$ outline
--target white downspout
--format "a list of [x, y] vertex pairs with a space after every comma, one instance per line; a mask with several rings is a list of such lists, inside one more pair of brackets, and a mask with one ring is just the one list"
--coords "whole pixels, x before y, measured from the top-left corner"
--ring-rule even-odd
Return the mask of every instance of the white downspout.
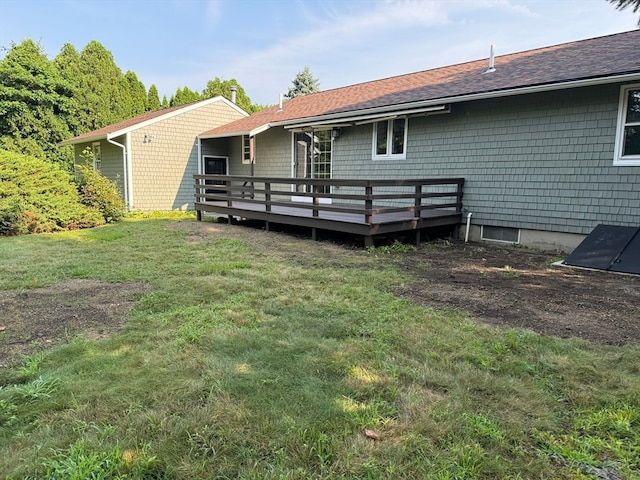
[[133, 178], [133, 173], [132, 162], [130, 157], [131, 147], [131, 134], [129, 131], [126, 135], [126, 153], [127, 177], [129, 197], [129, 205], [128, 203], [129, 210], [133, 210], [135, 207], [134, 203]]
[[469, 212], [467, 216], [466, 228], [465, 237], [465, 243], [468, 243], [469, 237], [470, 226], [472, 213], [473, 212]]
[[203, 171], [202, 164], [202, 152], [201, 141], [200, 137], [197, 137], [197, 157], [198, 155], [197, 164], [197, 173], [198, 175], [202, 175], [202, 169]]
[[107, 135], [106, 141], [122, 149], [123, 161], [124, 189], [125, 202], [129, 209], [132, 210], [133, 199], [132, 192], [131, 172], [132, 173], [130, 162], [128, 160], [128, 153], [130, 150], [130, 134], [126, 133], [126, 145], [120, 144], [108, 136]]

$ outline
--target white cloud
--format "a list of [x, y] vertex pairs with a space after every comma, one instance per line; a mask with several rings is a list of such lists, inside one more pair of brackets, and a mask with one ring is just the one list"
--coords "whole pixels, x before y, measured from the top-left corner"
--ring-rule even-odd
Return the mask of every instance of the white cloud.
[[[209, 79], [219, 76], [225, 79], [236, 78], [254, 102], [276, 104], [279, 94], [287, 91], [296, 73], [308, 64], [315, 77], [319, 78], [322, 90], [486, 57], [488, 57], [490, 44], [495, 44], [498, 55], [611, 33], [633, 28], [635, 20], [630, 14], [625, 17], [630, 28], [621, 27], [621, 16], [612, 6], [598, 0], [563, 2], [552, 0], [331, 0], [311, 3], [301, 0], [289, 3], [283, 8], [279, 0], [269, 2], [269, 13], [277, 13], [277, 28], [272, 25], [262, 25], [255, 36], [260, 43], [225, 42], [219, 38], [214, 48], [206, 50], [197, 58], [184, 59], [180, 67], [156, 82], [158, 86], [179, 81], [170, 91], [183, 84], [193, 89], [202, 89]], [[220, 25], [222, 29], [229, 14], [217, 0], [209, 4], [213, 20], [221, 14]]]
[[205, 6], [204, 12], [206, 23], [209, 27], [213, 25], [218, 24], [222, 17], [223, 13], [224, 5], [222, 0], [207, 0]]

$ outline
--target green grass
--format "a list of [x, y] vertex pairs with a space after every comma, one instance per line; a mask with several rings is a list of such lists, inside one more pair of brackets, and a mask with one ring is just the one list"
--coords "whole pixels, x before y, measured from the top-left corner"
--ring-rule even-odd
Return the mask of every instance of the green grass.
[[[143, 281], [152, 288], [138, 300], [123, 331], [109, 339], [96, 341], [78, 337], [61, 347], [25, 358], [21, 365], [0, 372], [0, 478], [309, 479], [456, 479], [595, 478], [587, 469], [613, 467], [624, 479], [640, 477], [640, 349], [636, 347], [606, 347], [539, 336], [529, 332], [495, 329], [470, 322], [464, 313], [421, 308], [391, 294], [393, 286], [412, 280], [394, 266], [393, 257], [230, 226], [195, 243], [175, 223], [194, 221], [189, 217], [137, 217], [118, 224], [90, 230], [0, 239], [0, 289], [24, 290], [72, 278], [93, 278], [110, 282]], [[364, 429], [377, 431], [380, 442], [365, 437]], [[265, 234], [278, 241], [262, 243]]]

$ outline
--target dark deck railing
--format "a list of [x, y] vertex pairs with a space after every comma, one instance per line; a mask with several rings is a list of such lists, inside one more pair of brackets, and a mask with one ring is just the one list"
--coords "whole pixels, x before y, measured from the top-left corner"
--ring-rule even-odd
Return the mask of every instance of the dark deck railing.
[[[383, 231], [382, 225], [404, 222], [404, 226], [398, 230], [417, 229], [425, 227], [423, 220], [427, 218], [461, 213], [464, 178], [359, 180], [327, 179], [309, 179], [216, 175], [195, 175], [195, 207], [200, 221], [202, 211], [211, 211], [229, 215], [260, 219], [277, 222], [308, 226], [314, 228], [327, 228], [328, 221], [369, 226], [369, 230], [356, 230], [366, 237]], [[336, 230], [356, 232], [351, 228], [329, 227]], [[314, 219], [323, 220], [325, 225], [314, 223]], [[290, 222], [282, 222], [283, 217], [291, 218]], [[415, 227], [406, 226], [413, 219]], [[385, 231], [395, 231], [389, 226]], [[375, 225], [376, 231], [370, 230]]]

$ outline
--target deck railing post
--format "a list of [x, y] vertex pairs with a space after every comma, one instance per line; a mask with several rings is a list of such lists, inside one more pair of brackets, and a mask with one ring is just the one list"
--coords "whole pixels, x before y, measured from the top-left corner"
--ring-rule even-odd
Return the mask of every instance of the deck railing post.
[[319, 212], [318, 211], [319, 199], [317, 195], [319, 190], [319, 186], [315, 183], [312, 188], [313, 190], [313, 208], [312, 213], [313, 217], [318, 217]]
[[373, 199], [373, 187], [368, 181], [365, 187], [365, 221], [368, 225], [372, 223]]
[[232, 190], [231, 181], [225, 181], [224, 183], [226, 187], [227, 202], [227, 206], [230, 207], [232, 206]]
[[456, 212], [459, 212], [458, 213], [462, 211], [462, 205], [463, 189], [464, 179], [459, 179], [457, 183], [457, 189], [456, 204], [457, 202], [456, 208]]
[[268, 212], [272, 211], [271, 210], [271, 183], [269, 182], [265, 182], [265, 210]]
[[419, 218], [421, 215], [421, 204], [422, 200], [421, 198], [422, 188], [422, 184], [419, 184], [415, 186], [414, 212], [414, 217]]

